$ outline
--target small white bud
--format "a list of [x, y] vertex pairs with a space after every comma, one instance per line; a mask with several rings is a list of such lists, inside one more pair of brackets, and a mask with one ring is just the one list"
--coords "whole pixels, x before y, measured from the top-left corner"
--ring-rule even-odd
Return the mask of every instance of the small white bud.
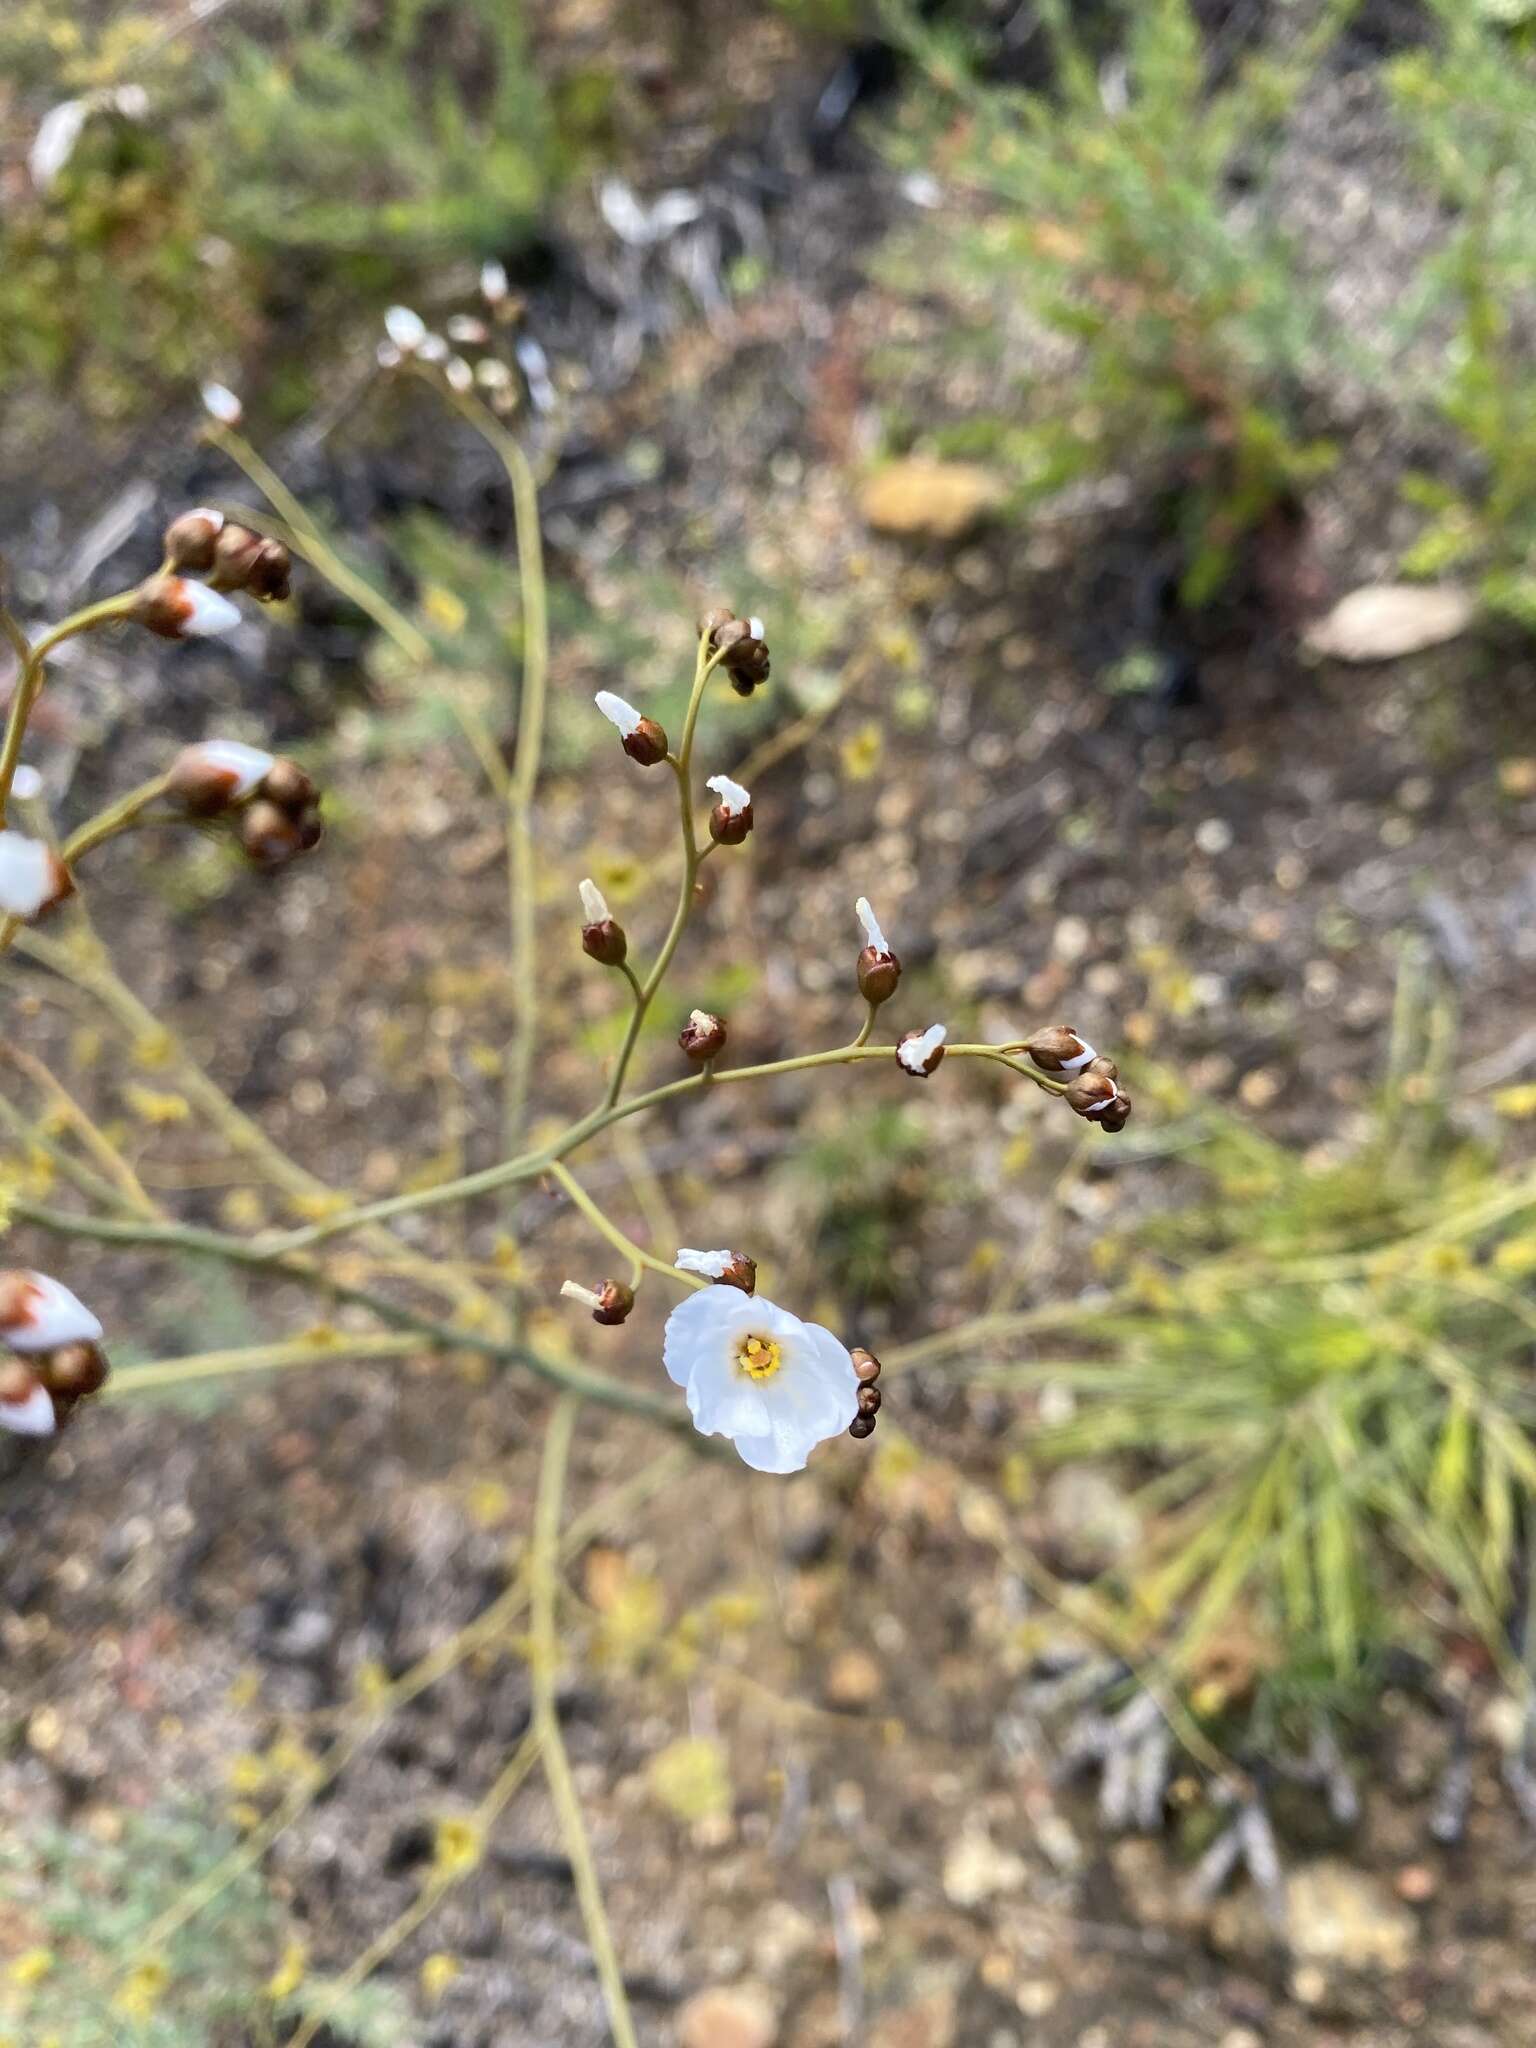
[[209, 381], [201, 386], [201, 397], [204, 408], [213, 420], [223, 426], [232, 428], [238, 426], [243, 418], [243, 405], [238, 396], [225, 385]]
[[585, 924], [600, 924], [610, 919], [610, 912], [602, 893], [591, 878], [583, 878], [579, 884], [579, 892]]
[[499, 261], [488, 261], [482, 265], [480, 276], [480, 291], [489, 306], [497, 306], [505, 301], [508, 295], [508, 280], [505, 268]]
[[898, 1062], [911, 1074], [921, 1077], [932, 1071], [947, 1037], [947, 1026], [935, 1023], [922, 1033], [914, 1033], [902, 1040], [897, 1049]]
[[446, 361], [449, 352], [447, 343], [443, 336], [428, 330], [423, 336], [415, 352], [421, 361], [436, 364], [440, 364]]
[[642, 714], [626, 701], [609, 691], [600, 691], [594, 695], [594, 702], [602, 714], [613, 723], [623, 737], [630, 737], [641, 724]]
[[12, 782], [12, 795], [20, 801], [31, 801], [41, 796], [44, 787], [42, 775], [35, 768], [22, 763], [16, 768]]
[[461, 356], [450, 356], [444, 367], [445, 379], [451, 389], [462, 395], [472, 391], [474, 384], [474, 372], [469, 362]]
[[426, 324], [412, 308], [397, 304], [386, 311], [384, 321], [388, 338], [403, 355], [413, 354], [419, 350], [427, 335]]
[[0, 1399], [0, 1426], [18, 1434], [41, 1437], [54, 1434], [57, 1426], [56, 1413], [51, 1395], [40, 1382], [34, 1381], [28, 1393], [21, 1399]]
[[463, 346], [483, 346], [489, 339], [489, 330], [484, 321], [472, 315], [455, 314], [446, 322], [446, 332], [449, 340]]
[[861, 896], [855, 903], [856, 914], [863, 928], [868, 945], [877, 953], [889, 956], [893, 953], [867, 898]]
[[40, 840], [13, 830], [0, 829], [0, 914], [30, 922], [71, 892], [72, 884], [66, 868], [52, 848]]
[[401, 351], [390, 341], [386, 340], [378, 344], [375, 352], [378, 365], [383, 370], [390, 371], [398, 368], [402, 361]]
[[13, 1270], [0, 1274], [0, 1336], [11, 1349], [21, 1353], [45, 1352], [72, 1343], [100, 1343], [104, 1333], [101, 1323], [64, 1284], [50, 1277], [32, 1270]]
[[720, 774], [708, 778], [706, 786], [719, 794], [722, 809], [731, 817], [738, 816], [751, 807], [751, 796], [744, 787], [727, 776]]
[[484, 357], [475, 366], [476, 378], [482, 387], [494, 393], [506, 393], [512, 390], [514, 381], [509, 367], [497, 357]]

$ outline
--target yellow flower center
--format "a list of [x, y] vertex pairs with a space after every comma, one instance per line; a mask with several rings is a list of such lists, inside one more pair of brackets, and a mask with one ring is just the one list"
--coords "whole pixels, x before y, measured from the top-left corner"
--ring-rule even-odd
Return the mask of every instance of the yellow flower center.
[[755, 1381], [764, 1382], [778, 1372], [782, 1363], [780, 1346], [776, 1341], [756, 1335], [747, 1335], [740, 1344], [736, 1356], [737, 1368]]

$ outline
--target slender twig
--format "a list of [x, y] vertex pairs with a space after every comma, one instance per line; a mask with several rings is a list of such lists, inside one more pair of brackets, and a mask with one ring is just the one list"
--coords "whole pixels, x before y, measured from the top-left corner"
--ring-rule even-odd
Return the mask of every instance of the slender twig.
[[564, 1483], [579, 1402], [568, 1395], [555, 1406], [546, 1435], [529, 1561], [531, 1634], [530, 1669], [533, 1697], [533, 1724], [575, 1885], [616, 2048], [639, 2048], [582, 1813], [560, 1727], [556, 1699], [559, 1653], [556, 1615], [559, 1532]]
[[49, 629], [32, 648], [22, 666], [12, 698], [0, 754], [0, 829], [6, 824], [6, 809], [30, 716], [44, 684], [47, 655], [68, 639], [124, 617], [134, 600], [135, 592], [118, 594], [79, 610]]
[[633, 1283], [638, 1284], [643, 1270], [653, 1271], [693, 1289], [709, 1284], [705, 1279], [683, 1271], [671, 1263], [647, 1252], [620, 1230], [586, 1192], [563, 1164], [555, 1160], [548, 1169], [549, 1175], [562, 1187], [572, 1202], [595, 1229], [631, 1263]]
[[343, 1364], [368, 1358], [420, 1356], [427, 1347], [422, 1338], [410, 1333], [335, 1333], [320, 1336], [310, 1335], [287, 1341], [218, 1350], [118, 1369], [104, 1391], [107, 1398], [129, 1398], [151, 1391], [210, 1378], [222, 1379], [255, 1372], [271, 1372], [326, 1363]]

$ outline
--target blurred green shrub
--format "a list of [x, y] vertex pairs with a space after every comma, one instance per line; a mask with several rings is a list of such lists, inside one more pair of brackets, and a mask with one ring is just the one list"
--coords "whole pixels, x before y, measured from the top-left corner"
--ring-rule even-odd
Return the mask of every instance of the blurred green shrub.
[[[143, 1948], [150, 1929], [193, 1888], [205, 1884], [235, 1845], [235, 1837], [185, 1807], [116, 1815], [113, 1830], [49, 1825], [11, 1830], [0, 1844], [0, 1901], [4, 1902], [5, 1948], [0, 1961], [0, 2048], [208, 2048], [213, 2041], [277, 2039], [324, 1985], [304, 1972], [296, 1949], [274, 1973], [284, 1942], [283, 1918], [258, 1873], [247, 1868], [230, 1877], [204, 1909], [165, 1941]], [[408, 2032], [410, 2013], [389, 1987], [364, 1987], [328, 2016], [331, 2037], [367, 2048], [386, 2048]]]
[[1150, 0], [1122, 9], [1120, 54], [1105, 67], [1060, 0], [1042, 0], [1056, 75], [1049, 90], [1019, 90], [982, 81], [966, 37], [905, 25], [929, 82], [910, 105], [892, 146], [913, 169], [935, 170], [975, 200], [977, 217], [968, 231], [919, 232], [906, 253], [910, 275], [946, 276], [955, 287], [1022, 313], [1054, 340], [1054, 368], [1031, 367], [1010, 417], [972, 424], [968, 444], [1002, 452], [1027, 504], [1082, 479], [1128, 469], [1179, 500], [1184, 547], [1183, 599], [1193, 605], [1208, 599], [1227, 576], [1243, 536], [1332, 462], [1333, 449], [1305, 432], [1302, 415], [1331, 324], [1270, 204], [1269, 159], [1281, 125], [1347, 12], [1335, 5], [1283, 56], [1255, 54], [1220, 85], [1210, 82], [1204, 36], [1187, 0]]
[[1460, 473], [1409, 475], [1404, 490], [1429, 516], [1404, 565], [1408, 573], [1431, 577], [1454, 571], [1474, 571], [1486, 603], [1532, 629], [1536, 621], [1536, 375], [1530, 356], [1531, 289], [1530, 224], [1536, 205], [1536, 47], [1530, 33], [1500, 33], [1491, 10], [1465, 7], [1460, 0], [1433, 0], [1438, 34], [1434, 43], [1401, 56], [1387, 70], [1391, 92], [1437, 197], [1455, 222], [1450, 238], [1431, 264], [1418, 298], [1420, 315], [1438, 323], [1449, 310], [1454, 333], [1443, 355], [1447, 375], [1434, 400], [1470, 462]]
[[[1495, 1664], [1508, 1669], [1536, 1503], [1536, 1390], [1529, 1364], [1536, 1323], [1528, 1282], [1536, 1267], [1536, 1174], [1501, 1170], [1491, 1145], [1461, 1133], [1447, 1112], [1451, 1036], [1442, 1011], [1398, 1033], [1398, 1061], [1361, 1144], [1301, 1155], [1237, 1120], [1199, 1110], [1205, 1192], [1192, 1207], [1159, 1215], [1126, 1247], [1124, 1280], [1108, 1307], [1072, 1324], [1090, 1354], [1029, 1367], [1073, 1398], [1070, 1417], [1043, 1431], [1034, 1448], [1047, 1459], [1111, 1459], [1126, 1477], [1142, 1528], [1135, 1555], [1105, 1581], [1148, 1637], [1169, 1645], [1174, 1669], [1193, 1680], [1235, 1640], [1248, 1645], [1243, 1660], [1286, 1695], [1311, 1684], [1359, 1697], [1387, 1647], [1433, 1648], [1436, 1629], [1476, 1635]], [[1188, 1109], [1168, 1079], [1168, 1109]], [[1505, 1105], [1517, 1110], [1532, 1091], [1513, 1090]]]

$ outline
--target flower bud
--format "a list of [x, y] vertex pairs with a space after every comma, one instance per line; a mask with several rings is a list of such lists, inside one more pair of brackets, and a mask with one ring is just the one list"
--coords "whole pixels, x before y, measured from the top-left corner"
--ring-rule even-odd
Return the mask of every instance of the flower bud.
[[243, 417], [243, 405], [238, 396], [225, 385], [211, 381], [202, 384], [200, 394], [204, 408], [216, 423], [227, 428], [237, 428]]
[[876, 1428], [876, 1418], [873, 1414], [858, 1413], [850, 1424], [847, 1432], [850, 1437], [857, 1439], [865, 1439], [872, 1435]]
[[0, 1426], [18, 1434], [36, 1436], [53, 1435], [57, 1426], [57, 1416], [52, 1398], [33, 1370], [21, 1358], [0, 1359]]
[[621, 1324], [627, 1320], [635, 1304], [635, 1294], [628, 1285], [610, 1279], [604, 1281], [598, 1290], [592, 1290], [571, 1281], [562, 1282], [561, 1294], [578, 1301], [590, 1309], [594, 1322], [609, 1326]]
[[292, 559], [288, 549], [276, 540], [268, 537], [261, 540], [250, 569], [245, 587], [251, 596], [259, 602], [286, 602], [291, 594]]
[[911, 1031], [905, 1034], [896, 1046], [896, 1057], [902, 1069], [915, 1078], [927, 1078], [935, 1071], [944, 1057], [947, 1027], [936, 1023], [923, 1032]]
[[624, 751], [641, 766], [654, 766], [665, 760], [668, 753], [668, 741], [664, 730], [656, 721], [644, 715], [612, 692], [599, 691], [593, 699], [599, 709], [619, 731]]
[[61, 1346], [38, 1357], [37, 1368], [42, 1382], [56, 1400], [73, 1403], [97, 1392], [105, 1385], [110, 1369], [105, 1355], [99, 1345], [81, 1341]]
[[705, 786], [716, 791], [721, 801], [710, 811], [709, 826], [712, 839], [718, 844], [733, 845], [742, 843], [753, 828], [751, 794], [742, 786], [723, 774], [709, 777]]
[[260, 794], [279, 808], [295, 817], [318, 801], [319, 791], [312, 777], [295, 762], [286, 756], [271, 761], [260, 785]]
[[871, 1384], [879, 1378], [882, 1369], [881, 1362], [865, 1347], [857, 1346], [852, 1348], [850, 1354], [856, 1377], [861, 1384]]
[[283, 865], [306, 849], [305, 826], [271, 801], [261, 796], [252, 802], [241, 814], [239, 829], [240, 843], [247, 856], [255, 865], [266, 868], [275, 868]]
[[735, 1286], [748, 1295], [755, 1294], [757, 1263], [744, 1253], [729, 1250], [701, 1251], [684, 1248], [679, 1250], [674, 1263], [680, 1270], [700, 1274], [717, 1284]]
[[590, 878], [585, 878], [579, 886], [584, 918], [581, 935], [583, 950], [601, 964], [617, 967], [623, 963], [627, 954], [627, 937], [622, 927], [612, 917], [601, 892]]
[[164, 538], [165, 556], [171, 568], [180, 573], [198, 576], [206, 575], [214, 565], [215, 545], [225, 525], [224, 515], [215, 509], [199, 507], [179, 515], [167, 528]]
[[759, 618], [743, 619], [721, 614], [723, 607], [705, 614], [700, 630], [708, 633], [710, 646], [722, 655], [722, 664], [735, 690], [742, 696], [750, 696], [758, 685], [767, 681], [770, 671], [769, 651], [765, 640], [763, 623]]
[[1132, 1105], [1130, 1097], [1123, 1092], [1117, 1092], [1113, 1101], [1107, 1105], [1097, 1120], [1105, 1131], [1115, 1133], [1123, 1130], [1131, 1115]]
[[483, 263], [480, 274], [480, 291], [488, 306], [498, 308], [507, 301], [509, 294], [508, 278], [504, 265], [498, 261], [493, 260]]
[[148, 579], [137, 590], [132, 608], [126, 616], [160, 636], [171, 639], [214, 636], [230, 631], [240, 623], [239, 609], [205, 583], [163, 572]]
[[872, 1417], [878, 1413], [882, 1404], [882, 1393], [878, 1386], [871, 1383], [860, 1385], [857, 1397], [859, 1415]]
[[1117, 1096], [1116, 1083], [1108, 1076], [1102, 1073], [1084, 1072], [1074, 1076], [1065, 1092], [1064, 1099], [1069, 1107], [1080, 1116], [1096, 1118], [1101, 1117]]
[[404, 356], [416, 353], [427, 338], [428, 331], [422, 318], [413, 309], [400, 305], [389, 307], [384, 316], [384, 323], [390, 343]]
[[699, 632], [708, 642], [712, 649], [716, 644], [716, 635], [733, 620], [733, 614], [727, 607], [716, 606], [702, 615], [699, 621]]
[[724, 1047], [727, 1037], [727, 1028], [724, 1020], [716, 1015], [696, 1009], [691, 1012], [677, 1042], [689, 1059], [700, 1064], [714, 1058]]
[[866, 898], [856, 900], [855, 910], [866, 934], [867, 943], [857, 957], [856, 972], [859, 989], [865, 1000], [873, 1006], [880, 1006], [893, 995], [899, 982], [901, 969]]
[[1096, 1056], [1094, 1049], [1071, 1028], [1058, 1025], [1041, 1030], [1024, 1042], [1023, 1049], [1042, 1071], [1066, 1079], [1087, 1066]]
[[200, 819], [220, 816], [256, 792], [276, 764], [269, 752], [234, 741], [211, 740], [185, 747], [177, 756], [167, 776], [167, 793], [189, 814]]
[[43, 841], [12, 829], [0, 829], [0, 915], [32, 923], [72, 894], [75, 886], [71, 873], [57, 853]]
[[98, 1343], [104, 1334], [101, 1323], [66, 1286], [53, 1278], [30, 1269], [0, 1269], [0, 1339], [14, 1351], [29, 1354], [49, 1351], [75, 1342]]

